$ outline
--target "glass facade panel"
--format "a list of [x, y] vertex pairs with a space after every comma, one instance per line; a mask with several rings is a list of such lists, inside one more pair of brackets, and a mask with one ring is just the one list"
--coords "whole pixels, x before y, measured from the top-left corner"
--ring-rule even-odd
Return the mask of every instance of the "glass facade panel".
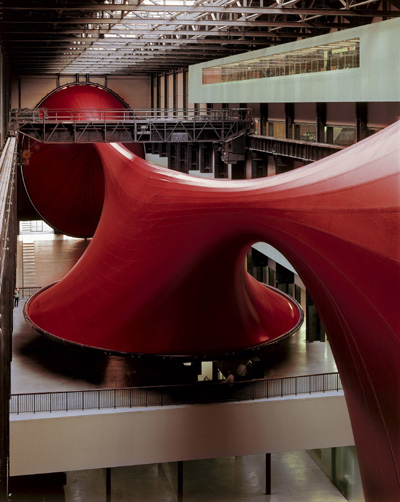
[[339, 70], [359, 67], [360, 38], [346, 40], [309, 48], [302, 49], [280, 54], [249, 59], [244, 61], [203, 68], [202, 73], [202, 85], [210, 84], [290, 75], [326, 71]]
[[352, 126], [330, 125], [325, 127], [325, 137], [326, 143], [338, 145], [346, 147], [351, 145], [356, 142], [356, 127]]
[[312, 123], [295, 123], [293, 126], [294, 132], [294, 136], [293, 134], [294, 139], [299, 140], [311, 142], [316, 142], [316, 124]]

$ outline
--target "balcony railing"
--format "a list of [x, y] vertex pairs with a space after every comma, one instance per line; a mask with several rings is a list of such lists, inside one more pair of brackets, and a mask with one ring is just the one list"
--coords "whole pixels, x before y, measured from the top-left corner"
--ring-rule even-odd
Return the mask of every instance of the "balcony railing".
[[254, 135], [250, 135], [250, 142], [249, 149], [252, 150], [279, 156], [293, 158], [304, 161], [312, 162], [320, 159], [344, 149], [344, 146], [291, 139], [267, 136]]
[[23, 413], [54, 412], [58, 411], [106, 409], [192, 404], [265, 399], [303, 394], [308, 394], [342, 390], [342, 384], [338, 373], [317, 374], [268, 379], [261, 379], [238, 382], [231, 384], [209, 381], [186, 385], [178, 385], [106, 389], [20, 394], [11, 394], [10, 399], [10, 413], [18, 414]]
[[17, 288], [19, 289], [20, 298], [23, 299], [27, 299], [42, 288], [37, 286], [31, 286], [27, 287], [23, 286], [25, 287], [21, 287]]
[[23, 123], [32, 123], [77, 122], [121, 122], [130, 123], [140, 121], [182, 121], [190, 120], [213, 121], [252, 120], [252, 109], [246, 108], [233, 108], [204, 110], [193, 108], [151, 109], [106, 109], [102, 110], [96, 109], [81, 109], [77, 110], [65, 109], [55, 109], [39, 108], [35, 109], [17, 108], [11, 111], [10, 116], [10, 123], [16, 125]]
[[13, 109], [10, 115], [10, 131], [22, 134], [36, 141], [47, 143], [80, 143], [103, 142], [149, 142], [153, 143], [162, 142], [184, 143], [189, 142], [221, 142], [232, 135], [252, 130], [253, 126], [252, 110], [247, 108], [235, 108], [215, 110], [181, 109], [134, 109], [100, 110], [90, 109], [75, 110], [38, 108], [40, 109]]

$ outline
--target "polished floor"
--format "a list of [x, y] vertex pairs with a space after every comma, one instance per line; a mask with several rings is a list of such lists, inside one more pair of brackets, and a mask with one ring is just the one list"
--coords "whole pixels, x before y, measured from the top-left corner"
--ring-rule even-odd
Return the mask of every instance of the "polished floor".
[[[183, 463], [183, 501], [188, 502], [341, 502], [346, 500], [322, 472], [307, 452], [284, 452], [272, 454], [271, 463], [272, 478], [271, 495], [265, 495], [265, 455], [258, 455], [189, 461]], [[177, 463], [172, 463], [116, 468], [111, 470], [111, 502], [130, 502], [143, 501], [150, 502], [177, 502]], [[66, 502], [106, 502], [106, 479], [105, 470], [67, 473]]]
[[[177, 367], [175, 363], [162, 363], [158, 360], [135, 360], [134, 358], [104, 354], [98, 351], [82, 349], [50, 340], [30, 328], [23, 318], [24, 298], [14, 310], [13, 356], [11, 375], [12, 393], [24, 393], [111, 387], [122, 387], [130, 385], [150, 385], [166, 383], [166, 374], [183, 379], [182, 367]], [[333, 502], [345, 499], [306, 452], [284, 452], [272, 454], [272, 495], [265, 495], [265, 455], [213, 459], [184, 462], [184, 501], [197, 502], [209, 501], [246, 502], [270, 501], [275, 502]], [[118, 502], [143, 501], [150, 502], [177, 501], [177, 483], [176, 464], [162, 464], [114, 468], [111, 472], [111, 498], [106, 498], [105, 470], [68, 472], [65, 490], [65, 502]], [[18, 254], [17, 285], [22, 288], [30, 286], [43, 286], [63, 277], [79, 258], [91, 241], [72, 239], [60, 235], [32, 233], [25, 229], [18, 242]], [[266, 377], [292, 376], [336, 371], [336, 366], [328, 343], [305, 343], [304, 327], [298, 334], [266, 350], [259, 354]], [[238, 365], [238, 361], [221, 362], [226, 365]]]

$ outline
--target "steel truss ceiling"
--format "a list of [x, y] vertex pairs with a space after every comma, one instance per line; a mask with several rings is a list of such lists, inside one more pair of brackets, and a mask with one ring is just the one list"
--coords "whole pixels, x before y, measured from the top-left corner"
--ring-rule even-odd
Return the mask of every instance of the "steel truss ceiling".
[[340, 30], [390, 18], [400, 16], [398, 0], [378, 2], [374, 0], [270, 0], [154, 0], [0, 0], [0, 29], [2, 46], [10, 62], [12, 71], [17, 74], [146, 74], [166, 72], [186, 67], [191, 64], [326, 33], [334, 29]]

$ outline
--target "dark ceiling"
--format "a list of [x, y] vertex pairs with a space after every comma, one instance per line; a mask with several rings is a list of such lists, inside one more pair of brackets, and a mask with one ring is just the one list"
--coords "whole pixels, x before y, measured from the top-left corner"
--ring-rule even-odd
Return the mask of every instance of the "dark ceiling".
[[335, 29], [340, 30], [400, 16], [400, 0], [384, 0], [380, 2], [369, 0], [280, 0], [276, 2], [265, 0], [148, 0], [0, 0], [0, 30], [1, 42], [14, 74], [146, 74], [166, 72], [200, 62], [327, 33]]

